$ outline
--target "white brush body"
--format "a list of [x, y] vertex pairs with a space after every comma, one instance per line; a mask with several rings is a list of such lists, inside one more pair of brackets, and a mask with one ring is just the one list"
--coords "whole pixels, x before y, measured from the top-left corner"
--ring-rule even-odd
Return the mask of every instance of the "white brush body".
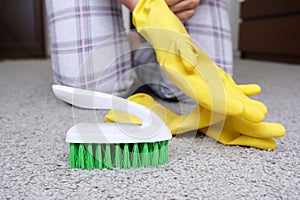
[[171, 139], [172, 135], [169, 129], [162, 119], [151, 110], [141, 105], [125, 99], [108, 94], [58, 85], [53, 85], [52, 88], [55, 95], [58, 98], [77, 107], [89, 109], [111, 109], [118, 110], [135, 115], [143, 121], [141, 125], [132, 124], [110, 123], [84, 122], [76, 124], [67, 131], [66, 142], [71, 143], [140, 143], [162, 141]]

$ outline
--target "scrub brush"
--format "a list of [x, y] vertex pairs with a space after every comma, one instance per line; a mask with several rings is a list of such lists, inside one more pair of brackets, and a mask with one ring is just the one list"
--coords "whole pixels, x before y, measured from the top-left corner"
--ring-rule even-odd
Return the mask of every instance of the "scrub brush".
[[169, 162], [168, 141], [172, 136], [170, 130], [160, 117], [149, 109], [143, 106], [128, 100], [108, 94], [58, 85], [53, 85], [52, 88], [56, 97], [77, 107], [89, 109], [112, 109], [130, 113], [136, 116], [142, 120], [142, 125], [133, 124], [111, 123], [87, 122], [83, 122], [76, 124], [68, 130], [66, 137], [66, 142], [70, 144], [69, 162], [70, 168], [91, 169], [99, 169], [151, 167], [150, 166], [156, 167], [165, 163]]

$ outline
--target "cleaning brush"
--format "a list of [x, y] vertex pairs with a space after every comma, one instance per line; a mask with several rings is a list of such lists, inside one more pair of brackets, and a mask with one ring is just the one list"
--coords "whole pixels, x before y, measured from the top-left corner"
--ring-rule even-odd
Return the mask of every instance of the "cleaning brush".
[[169, 129], [162, 119], [148, 108], [128, 100], [108, 94], [58, 85], [53, 85], [52, 88], [56, 97], [77, 107], [89, 109], [111, 109], [118, 110], [132, 114], [141, 119], [142, 125], [133, 124], [111, 123], [89, 122], [83, 122], [76, 124], [69, 129], [66, 136], [66, 142], [70, 144], [69, 163], [71, 168], [92, 169], [96, 168], [101, 169], [123, 168], [154, 167], [169, 162], [168, 141], [172, 137]]

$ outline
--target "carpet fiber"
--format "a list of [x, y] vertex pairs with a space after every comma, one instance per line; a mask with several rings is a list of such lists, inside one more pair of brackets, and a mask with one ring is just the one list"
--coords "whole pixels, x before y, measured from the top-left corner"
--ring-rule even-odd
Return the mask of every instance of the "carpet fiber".
[[[17, 199], [63, 199], [67, 198], [84, 199], [114, 198], [119, 199], [215, 199], [300, 199], [300, 144], [299, 116], [300, 110], [300, 67], [293, 65], [252, 61], [235, 61], [235, 70], [236, 80], [240, 83], [260, 83], [264, 92], [255, 98], [263, 100], [270, 110], [266, 120], [284, 123], [287, 129], [287, 134], [282, 138], [277, 140], [278, 145], [276, 151], [264, 151], [252, 148], [247, 148], [235, 146], [224, 146], [203, 135], [197, 135], [193, 132], [177, 136], [170, 141], [170, 163], [156, 168], [146, 168], [123, 170], [70, 170], [67, 163], [68, 147], [64, 140], [66, 131], [76, 122], [100, 118], [103, 113], [79, 109], [75, 109], [55, 98], [51, 90], [52, 74], [49, 60], [23, 60], [19, 61], [0, 61], [0, 135], [1, 139], [0, 148], [0, 199], [12, 198]], [[168, 103], [169, 108], [177, 108], [176, 103]]]

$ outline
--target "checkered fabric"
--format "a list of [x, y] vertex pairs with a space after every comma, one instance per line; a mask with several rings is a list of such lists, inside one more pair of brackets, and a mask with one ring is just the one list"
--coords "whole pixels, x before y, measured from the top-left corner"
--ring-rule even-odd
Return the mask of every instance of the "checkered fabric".
[[227, 2], [226, 0], [200, 0], [200, 5], [197, 9], [195, 15], [189, 20], [185, 23], [185, 27], [186, 27], [195, 43], [198, 47], [206, 52], [215, 63], [223, 69], [229, 74], [232, 75], [233, 67], [232, 42], [230, 25], [228, 13]]
[[123, 24], [121, 5], [119, 1], [115, 0], [46, 0], [46, 4], [49, 30], [51, 41], [51, 50], [52, 66], [54, 74], [54, 81], [58, 84], [110, 93], [124, 97], [128, 95], [133, 82], [129, 46]]
[[[57, 84], [65, 85], [110, 93], [123, 97], [127, 97], [131, 92], [133, 81], [133, 70], [130, 58], [130, 50], [123, 24], [122, 17], [121, 6], [118, 0], [46, 0], [46, 4], [50, 36], [51, 38], [51, 48], [52, 66], [54, 74], [54, 79]], [[207, 52], [210, 57], [221, 67], [230, 74], [232, 74], [232, 50], [231, 35], [226, 0], [201, 0], [194, 16], [184, 24], [197, 46]], [[156, 83], [149, 85], [151, 89], [162, 98], [167, 99], [177, 98], [184, 101], [190, 101], [165, 75], [157, 64], [154, 51], [148, 44], [143, 44], [140, 49], [136, 52], [133, 65], [142, 83]]]

